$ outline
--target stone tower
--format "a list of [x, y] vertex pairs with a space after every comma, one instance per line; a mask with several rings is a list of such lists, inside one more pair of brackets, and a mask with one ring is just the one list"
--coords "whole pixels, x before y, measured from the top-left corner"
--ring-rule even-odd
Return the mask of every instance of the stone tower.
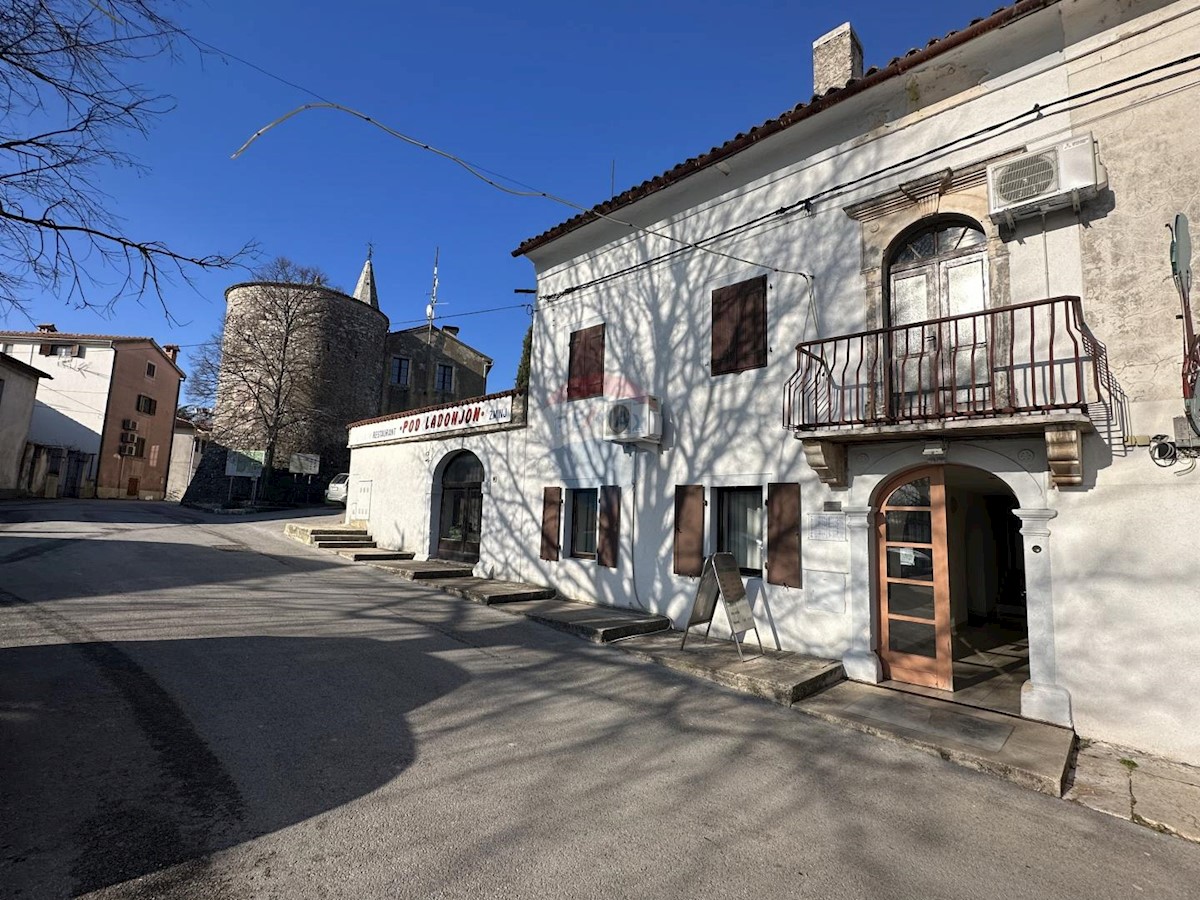
[[[224, 474], [227, 449], [265, 450], [274, 431], [274, 470], [286, 473], [293, 452], [320, 455], [320, 485], [348, 468], [347, 423], [379, 415], [388, 320], [379, 307], [372, 262], [368, 257], [352, 297], [317, 281], [309, 283], [259, 281], [236, 284], [228, 288], [220, 373], [211, 442], [184, 501], [217, 502], [227, 498], [231, 486]], [[287, 485], [290, 479], [277, 476], [276, 485]], [[263, 413], [264, 403], [272, 412]]]

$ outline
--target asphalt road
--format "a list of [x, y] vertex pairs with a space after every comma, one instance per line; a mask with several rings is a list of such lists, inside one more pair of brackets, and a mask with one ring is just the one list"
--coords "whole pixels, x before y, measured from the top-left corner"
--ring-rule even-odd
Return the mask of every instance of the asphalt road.
[[728, 692], [499, 612], [470, 604], [284, 539], [281, 519], [230, 520], [161, 503], [63, 502], [0, 503], [0, 895], [5, 897], [204, 898], [881, 898], [1194, 898], [1200, 895], [1200, 847], [855, 732], [839, 730], [785, 709]]

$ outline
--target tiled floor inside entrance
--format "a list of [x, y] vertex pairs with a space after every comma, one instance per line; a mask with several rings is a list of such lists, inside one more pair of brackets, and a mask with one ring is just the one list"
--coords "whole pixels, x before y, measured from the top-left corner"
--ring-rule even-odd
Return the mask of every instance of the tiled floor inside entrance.
[[882, 682], [883, 686], [934, 698], [1015, 715], [1020, 715], [1020, 693], [1022, 684], [1029, 678], [1028, 641], [1025, 630], [997, 623], [991, 623], [980, 626], [969, 626], [959, 629], [955, 636], [954, 691], [948, 691], [891, 681]]

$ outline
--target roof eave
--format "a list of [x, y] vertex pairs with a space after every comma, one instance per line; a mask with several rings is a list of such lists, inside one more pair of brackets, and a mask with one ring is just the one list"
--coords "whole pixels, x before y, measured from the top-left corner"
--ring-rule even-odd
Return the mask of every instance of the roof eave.
[[510, 254], [514, 257], [526, 255], [592, 222], [665, 189], [813, 116], [842, 102], [897, 77], [982, 35], [1055, 4], [1061, 0], [1021, 0], [927, 45], [895, 59], [885, 67], [863, 78], [851, 81], [845, 87], [833, 90], [807, 104], [803, 104], [740, 135], [708, 153], [694, 158], [544, 232], [523, 242]]

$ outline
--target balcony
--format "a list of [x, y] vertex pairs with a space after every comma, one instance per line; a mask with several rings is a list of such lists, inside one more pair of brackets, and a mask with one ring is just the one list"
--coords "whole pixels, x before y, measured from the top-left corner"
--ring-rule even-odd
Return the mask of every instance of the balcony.
[[785, 386], [783, 425], [807, 441], [842, 442], [963, 434], [1012, 433], [1074, 429], [1077, 450], [1079, 430], [1090, 430], [1094, 403], [1109, 409], [1113, 384], [1103, 344], [1094, 337], [1084, 321], [1079, 297], [1059, 297], [803, 343], [797, 346], [797, 369]]

